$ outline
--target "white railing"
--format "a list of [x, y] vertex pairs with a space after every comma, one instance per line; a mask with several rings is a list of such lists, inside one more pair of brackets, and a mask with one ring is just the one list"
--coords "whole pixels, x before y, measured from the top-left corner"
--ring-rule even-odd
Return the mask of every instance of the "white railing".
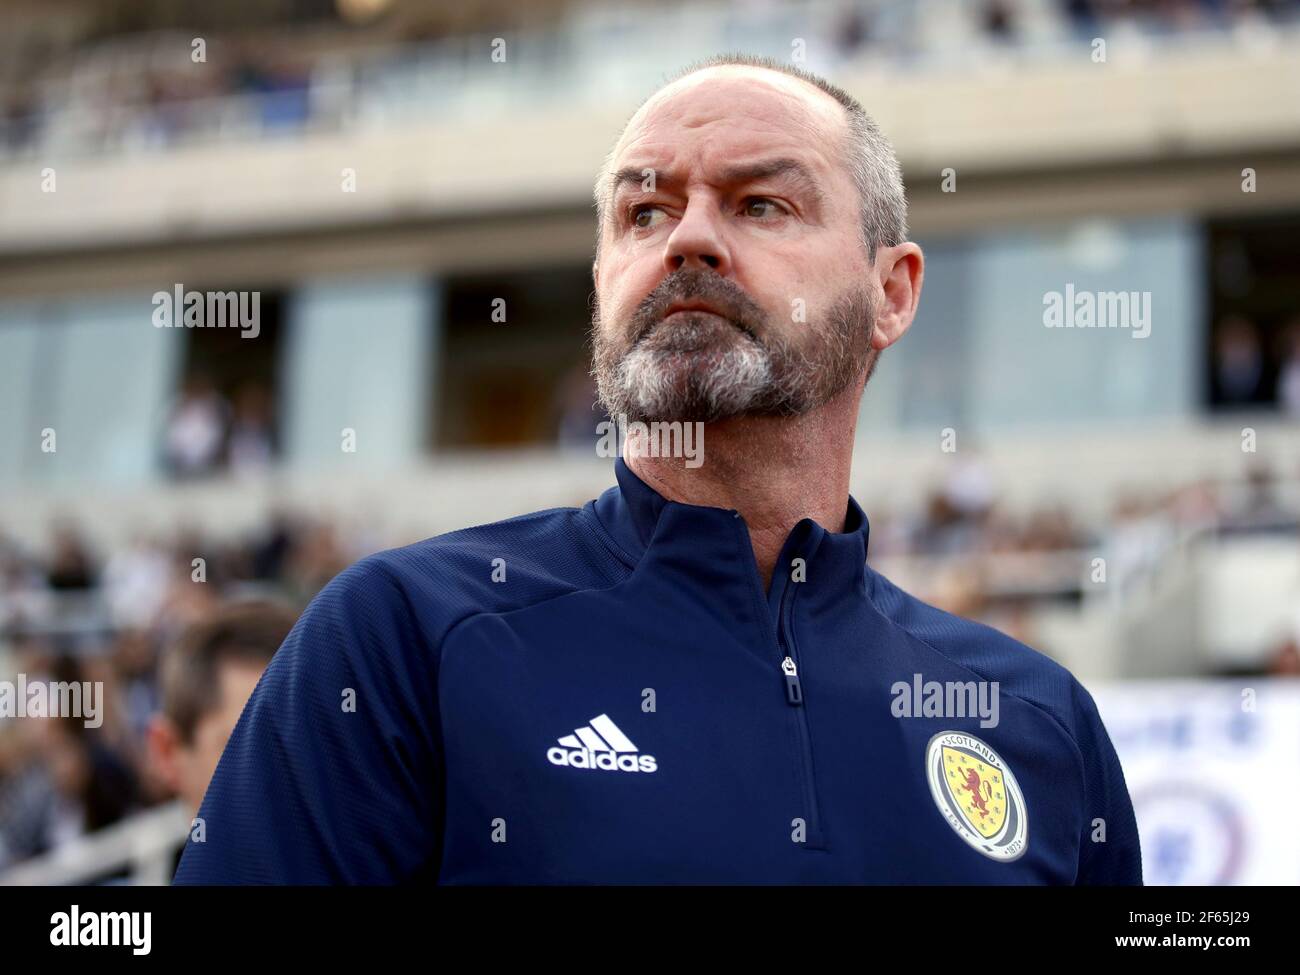
[[133, 885], [150, 886], [168, 885], [171, 881], [176, 854], [187, 838], [190, 821], [184, 805], [178, 800], [166, 805], [140, 813], [109, 827], [63, 845], [46, 854], [23, 862], [0, 874], [0, 886], [57, 886], [89, 884], [125, 870], [126, 877], [117, 882]]

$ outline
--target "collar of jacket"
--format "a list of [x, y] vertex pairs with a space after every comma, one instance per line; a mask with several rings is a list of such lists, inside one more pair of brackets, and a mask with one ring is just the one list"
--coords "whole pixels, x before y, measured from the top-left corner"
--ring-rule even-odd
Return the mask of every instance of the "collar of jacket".
[[[630, 563], [640, 569], [648, 559], [664, 571], [684, 573], [699, 582], [707, 582], [711, 573], [743, 573], [757, 580], [757, 569], [746, 523], [737, 510], [669, 501], [640, 479], [620, 456], [615, 462], [616, 484], [595, 501], [595, 514]], [[768, 599], [778, 600], [787, 580], [803, 581], [817, 602], [850, 592], [864, 594], [869, 523], [860, 505], [849, 496], [843, 532], [830, 532], [812, 518], [802, 518], [789, 532], [775, 566]], [[802, 572], [795, 560], [802, 558]]]

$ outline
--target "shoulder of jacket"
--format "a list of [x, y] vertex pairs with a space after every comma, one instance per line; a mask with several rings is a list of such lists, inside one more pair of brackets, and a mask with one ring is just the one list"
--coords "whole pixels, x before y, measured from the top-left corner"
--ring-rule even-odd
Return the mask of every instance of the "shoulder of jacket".
[[553, 508], [438, 535], [407, 545], [377, 552], [358, 560], [333, 579], [317, 597], [334, 603], [383, 605], [392, 613], [409, 614], [429, 638], [439, 639], [465, 618], [482, 613], [500, 613], [522, 608], [573, 591], [604, 586], [626, 570], [613, 558], [579, 508]]
[[1089, 729], [1085, 726], [1096, 720], [1096, 708], [1089, 693], [1067, 668], [1051, 657], [990, 626], [941, 610], [900, 589], [877, 571], [868, 569], [868, 594], [875, 609], [891, 623], [952, 662], [988, 681], [998, 681], [1000, 693], [1016, 696], [1052, 716], [1078, 745]]

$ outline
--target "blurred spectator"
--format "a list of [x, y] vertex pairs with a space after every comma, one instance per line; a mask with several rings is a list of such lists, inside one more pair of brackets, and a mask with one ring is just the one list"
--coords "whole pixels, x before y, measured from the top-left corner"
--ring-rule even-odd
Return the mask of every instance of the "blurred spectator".
[[0, 111], [0, 145], [6, 149], [15, 152], [27, 147], [33, 140], [37, 131], [38, 123], [34, 105], [29, 91], [24, 88], [19, 88], [11, 93], [2, 103], [3, 107]]
[[139, 534], [134, 541], [114, 553], [109, 559], [104, 570], [104, 593], [113, 624], [124, 627], [144, 627], [152, 623], [162, 607], [170, 578], [170, 561], [166, 552], [151, 540]]
[[1283, 412], [1289, 416], [1300, 418], [1300, 316], [1290, 322], [1282, 333], [1281, 342], [1281, 360], [1277, 384], [1276, 399]]
[[1184, 531], [1196, 531], [1213, 527], [1223, 518], [1223, 511], [1219, 496], [1212, 483], [1206, 479], [1184, 486], [1174, 491], [1168, 501], [1169, 511], [1175, 523]]
[[272, 512], [268, 529], [261, 541], [252, 548], [249, 561], [251, 578], [261, 580], [270, 580], [278, 578], [283, 574], [289, 551], [293, 546], [296, 532], [295, 523], [290, 513], [280, 507]]
[[1297, 525], [1297, 514], [1282, 505], [1277, 496], [1274, 478], [1271, 470], [1262, 463], [1252, 466], [1247, 475], [1247, 488], [1240, 500], [1228, 508], [1221, 523], [1221, 531], [1228, 533], [1268, 532], [1294, 529]]
[[326, 583], [350, 564], [354, 558], [341, 545], [335, 525], [328, 522], [320, 522], [307, 528], [301, 535], [286, 564], [285, 581], [289, 592], [304, 603], [310, 600]]
[[233, 603], [187, 629], [176, 642], [165, 650], [161, 664], [162, 706], [149, 729], [150, 752], [164, 780], [195, 815], [227, 741], [263, 671], [295, 623], [298, 614], [285, 604], [266, 600]]
[[107, 724], [107, 730], [119, 751], [129, 758], [137, 768], [145, 768], [143, 747], [151, 721], [159, 706], [160, 693], [157, 674], [157, 652], [150, 633], [142, 629], [123, 629], [118, 634], [111, 648], [102, 677], [108, 693], [112, 694], [114, 715], [119, 717]]
[[937, 555], [950, 554], [966, 547], [966, 539], [969, 535], [969, 527], [964, 521], [960, 512], [953, 506], [945, 493], [941, 491], [933, 491], [928, 495], [924, 516], [914, 535], [914, 543], [917, 551]]
[[241, 472], [261, 470], [270, 465], [274, 455], [271, 396], [265, 386], [259, 383], [246, 383], [240, 387], [235, 396], [229, 437], [228, 460], [232, 471]]
[[1266, 672], [1273, 676], [1300, 677], [1300, 607], [1293, 615], [1291, 631], [1273, 655], [1266, 668]]
[[0, 869], [42, 853], [51, 846], [47, 828], [52, 818], [54, 795], [52, 784], [29, 734], [23, 732], [32, 726], [10, 718], [0, 720]]
[[1257, 329], [1253, 322], [1242, 316], [1234, 315], [1226, 318], [1219, 323], [1214, 336], [1213, 385], [1214, 401], [1225, 406], [1251, 405], [1265, 400], [1263, 351]]
[[168, 419], [165, 433], [164, 456], [167, 467], [175, 476], [188, 477], [210, 473], [217, 468], [223, 456], [230, 410], [228, 404], [205, 375], [192, 375], [183, 384], [180, 396]]
[[853, 5], [842, 14], [836, 28], [835, 41], [838, 52], [841, 56], [845, 57], [855, 54], [870, 38], [871, 31], [868, 13], [859, 5]]
[[28, 620], [44, 618], [49, 612], [49, 594], [44, 568], [34, 560], [26, 558], [16, 546], [6, 544], [0, 538], [0, 631], [19, 631]]
[[[139, 805], [140, 798], [136, 776], [128, 764], [102, 742], [97, 729], [86, 728], [82, 720], [75, 718], [38, 718], [42, 734], [42, 758], [53, 786], [54, 798], [47, 827], [51, 845], [57, 845], [118, 822]], [[60, 658], [51, 673], [51, 680], [75, 682], [83, 679], [80, 667], [68, 658]]]
[[970, 550], [985, 536], [986, 523], [992, 511], [995, 489], [988, 468], [972, 449], [953, 459], [942, 489], [931, 494], [928, 499], [924, 518], [916, 533], [916, 544], [920, 551], [941, 554]]
[[48, 585], [55, 590], [70, 590], [89, 589], [96, 584], [96, 572], [85, 542], [76, 528], [70, 524], [64, 523], [56, 527], [53, 551], [47, 575]]
[[981, 518], [988, 513], [992, 506], [996, 492], [992, 477], [987, 465], [974, 450], [968, 447], [955, 458], [945, 485], [945, 497], [954, 510], [963, 518], [973, 520]]
[[980, 11], [981, 27], [989, 38], [1001, 42], [1013, 42], [1017, 31], [1016, 24], [1016, 12], [1014, 6], [1007, 0], [985, 0]]
[[1124, 599], [1130, 589], [1149, 580], [1158, 566], [1160, 559], [1174, 541], [1175, 535], [1172, 524], [1163, 516], [1159, 499], [1133, 491], [1121, 497], [1114, 506], [1111, 521], [1103, 544], [1106, 560], [1108, 590], [1116, 601]]

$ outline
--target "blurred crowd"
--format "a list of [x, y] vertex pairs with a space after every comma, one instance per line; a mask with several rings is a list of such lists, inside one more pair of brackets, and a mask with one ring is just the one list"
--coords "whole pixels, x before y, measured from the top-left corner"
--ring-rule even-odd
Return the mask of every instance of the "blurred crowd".
[[[1262, 534], [1290, 534], [1300, 531], [1300, 509], [1283, 491], [1275, 473], [1263, 463], [1251, 467], [1243, 484], [1221, 485], [1205, 479], [1162, 492], [1131, 490], [1118, 495], [1101, 525], [1085, 525], [1065, 501], [1018, 510], [1000, 500], [993, 477], [978, 456], [969, 450], [966, 457], [952, 465], [949, 476], [927, 494], [923, 507], [914, 514], [875, 513], [872, 517], [871, 547], [872, 555], [960, 557], [974, 554], [1111, 552], [1119, 569], [1150, 567], [1175, 540], [1190, 533], [1209, 532], [1221, 535]], [[1288, 475], [1300, 477], [1300, 464]]]
[[[464, 45], [473, 30], [486, 37], [514, 33], [511, 16], [504, 10], [485, 11], [477, 23], [468, 11], [456, 32], [444, 24], [396, 17], [369, 39], [340, 11], [305, 9], [299, 21], [277, 22], [271, 15], [261, 30], [211, 37], [199, 71], [192, 60], [191, 34], [141, 31], [139, 24], [99, 25], [79, 41], [43, 44], [17, 49], [0, 72], [0, 152], [17, 153], [39, 145], [121, 149], [163, 146], [189, 134], [249, 127], [264, 133], [297, 129], [315, 122], [336, 123], [366, 101], [398, 109], [414, 90], [427, 111], [446, 93], [446, 79], [427, 92], [420, 86], [429, 76], [458, 71], [473, 57]], [[1138, 30], [1153, 38], [1196, 31], [1223, 32], [1295, 21], [1300, 15], [1300, 0], [918, 0], [855, 0], [790, 7], [758, 0], [715, 3], [718, 23], [735, 24], [737, 35], [718, 38], [723, 48], [757, 44], [767, 28], [776, 47], [787, 46], [792, 12], [803, 15], [805, 32], [827, 33], [839, 58], [903, 59], [912, 65], [932, 57], [941, 64], [951, 51], [983, 43], [1009, 48], [1043, 42], [1086, 41], [1116, 29]], [[590, 50], [611, 51], [628, 33], [644, 34], [625, 18], [640, 17], [645, 31], [655, 27], [671, 4], [620, 5], [591, 2], [552, 8], [558, 23], [526, 25], [533, 39], [522, 46], [554, 59], [555, 72], [578, 70], [587, 58], [564, 50], [572, 33], [585, 31], [596, 38]], [[610, 10], [607, 26], [600, 16], [603, 7]]]
[[[1076, 604], [1099, 588], [1091, 576], [1098, 556], [1105, 561], [1105, 592], [1115, 607], [1142, 599], [1166, 565], [1178, 560], [1189, 541], [1263, 535], [1285, 539], [1300, 547], [1300, 463], [1280, 479], [1267, 464], [1254, 464], [1241, 482], [1194, 481], [1163, 491], [1131, 489], [1117, 494], [1100, 520], [1086, 522], [1069, 504], [1011, 505], [1001, 494], [982, 459], [969, 450], [925, 496], [920, 508], [911, 512], [876, 510], [871, 515], [870, 557], [885, 567], [885, 572], [920, 598], [954, 614], [984, 622], [1050, 654], [1034, 625], [1034, 610], [1048, 604]], [[1258, 674], [1300, 674], [1300, 604], [1296, 605], [1295, 627], [1278, 642], [1258, 648]]]
[[136, 45], [146, 51], [165, 51], [167, 56], [117, 50], [121, 43], [107, 44], [105, 58], [91, 57], [90, 66], [71, 64], [66, 75], [53, 74], [44, 66], [30, 76], [46, 82], [13, 83], [0, 103], [0, 148], [16, 151], [40, 143], [59, 144], [66, 136], [100, 146], [147, 148], [168, 145], [181, 134], [206, 124], [219, 124], [212, 111], [213, 99], [245, 98], [260, 129], [268, 130], [300, 128], [310, 117], [309, 89], [311, 80], [309, 66], [293, 56], [293, 47], [282, 42], [255, 48], [220, 46], [197, 67], [191, 60], [191, 38], [152, 36]]
[[[186, 703], [183, 686], [168, 707], [163, 690], [164, 658], [191, 635], [240, 605], [269, 603], [287, 620], [278, 629], [262, 620], [257, 625], [276, 634], [251, 649], [269, 659], [301, 607], [334, 575], [369, 551], [363, 539], [346, 537], [332, 523], [279, 514], [255, 537], [219, 546], [183, 529], [170, 537], [142, 536], [116, 552], [97, 553], [74, 524], [55, 525], [48, 553], [41, 556], [0, 541], [0, 679], [103, 682], [103, 726], [92, 730], [75, 720], [0, 719], [0, 869], [117, 822], [133, 812], [180, 796], [196, 807], [198, 792], [166, 744], [180, 736], [190, 748], [205, 746], [210, 754], [199, 777], [205, 783], [225, 741], [203, 741], [200, 706]], [[207, 704], [214, 713], [223, 711], [226, 735], [260, 671], [260, 666], [231, 693], [237, 700]], [[217, 648], [223, 654], [250, 651], [237, 639], [232, 650]], [[217, 673], [208, 684], [230, 679]]]
[[[844, 53], [853, 53], [864, 47], [876, 49], [873, 53], [923, 52], [919, 49], [938, 34], [926, 21], [927, 17], [946, 20], [949, 29], [967, 30], [983, 40], [1008, 45], [1043, 37], [1058, 37], [1063, 33], [1084, 42], [1122, 28], [1135, 29], [1154, 37], [1197, 31], [1231, 31], [1245, 26], [1287, 22], [1300, 12], [1300, 5], [1293, 0], [974, 0], [943, 9], [936, 5], [869, 2], [846, 3], [838, 44]], [[969, 20], [951, 17], [953, 10], [966, 9]]]

